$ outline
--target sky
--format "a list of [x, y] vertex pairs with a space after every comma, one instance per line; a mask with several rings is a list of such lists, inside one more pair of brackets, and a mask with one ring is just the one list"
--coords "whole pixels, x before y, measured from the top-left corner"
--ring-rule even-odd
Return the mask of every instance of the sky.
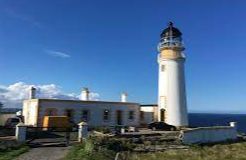
[[83, 87], [88, 87], [92, 92], [91, 98], [96, 100], [119, 101], [121, 92], [127, 92], [129, 96], [129, 101], [145, 104], [157, 104], [158, 81], [157, 46], [161, 32], [167, 25], [168, 21], [173, 21], [175, 26], [182, 32], [185, 46], [186, 62], [186, 78], [188, 109], [191, 112], [209, 112], [246, 113], [246, 65], [245, 61], [246, 55], [246, 23], [245, 19], [246, 13], [245, 7], [246, 1], [242, 0], [155, 0], [151, 1], [147, 0], [60, 0], [20, 0], [0, 0], [0, 100], [8, 107], [20, 107], [23, 99], [27, 98], [28, 89], [31, 85], [38, 87], [39, 97], [74, 99], [78, 98]]

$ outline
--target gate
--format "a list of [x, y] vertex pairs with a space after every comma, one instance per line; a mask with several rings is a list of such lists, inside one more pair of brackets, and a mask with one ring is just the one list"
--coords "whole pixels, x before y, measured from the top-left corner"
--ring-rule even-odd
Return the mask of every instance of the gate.
[[35, 147], [42, 146], [66, 146], [70, 144], [71, 143], [75, 143], [78, 139], [78, 128], [62, 128], [54, 127], [50, 128], [44, 127], [27, 127], [26, 135], [27, 143], [31, 146]]

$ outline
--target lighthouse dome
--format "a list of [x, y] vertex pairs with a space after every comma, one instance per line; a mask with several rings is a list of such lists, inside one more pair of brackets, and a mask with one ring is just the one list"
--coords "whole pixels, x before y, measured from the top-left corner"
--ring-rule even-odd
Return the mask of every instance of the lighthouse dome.
[[160, 36], [160, 41], [157, 48], [158, 48], [158, 51], [160, 51], [164, 49], [171, 49], [169, 48], [175, 49], [173, 48], [180, 50], [184, 50], [184, 47], [182, 41], [182, 33], [177, 28], [173, 27], [173, 23], [171, 22], [169, 22], [168, 27], [163, 30]]
[[171, 22], [169, 22], [168, 27], [163, 30], [160, 36], [162, 37], [160, 38], [164, 38], [171, 37], [173, 38], [180, 37], [182, 36], [182, 34], [177, 28], [173, 27], [173, 23]]

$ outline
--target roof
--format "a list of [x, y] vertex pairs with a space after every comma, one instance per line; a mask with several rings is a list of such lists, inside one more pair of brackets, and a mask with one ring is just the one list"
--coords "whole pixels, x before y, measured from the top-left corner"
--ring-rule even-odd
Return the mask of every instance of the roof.
[[182, 36], [182, 33], [178, 30], [180, 29], [178, 29], [174, 27], [173, 28], [173, 23], [171, 22], [169, 22], [168, 27], [163, 30], [160, 36], [162, 37], [160, 38], [167, 37], [173, 37], [173, 38]]
[[[42, 101], [40, 102], [45, 101], [54, 101], [55, 103], [55, 101], [59, 102], [57, 101], [62, 102], [69, 102], [84, 103], [88, 103], [86, 104], [90, 103], [88, 104], [93, 103], [104, 103], [115, 104], [130, 105], [140, 105], [139, 103], [129, 102], [122, 102], [106, 101], [90, 101], [76, 100], [72, 100], [56, 99], [29, 99], [32, 101]], [[25, 101], [30, 101], [28, 100], [27, 100]]]
[[149, 107], [150, 106], [155, 107], [159, 106], [156, 104], [143, 104], [139, 106], [144, 107]]

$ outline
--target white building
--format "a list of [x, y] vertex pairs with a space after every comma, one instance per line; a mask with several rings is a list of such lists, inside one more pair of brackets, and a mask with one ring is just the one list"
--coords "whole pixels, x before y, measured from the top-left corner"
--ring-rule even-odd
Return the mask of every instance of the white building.
[[[82, 92], [81, 96], [82, 100], [71, 100], [49, 99], [35, 99], [35, 93], [30, 94], [30, 99], [23, 102], [23, 110], [24, 120], [25, 124], [29, 125], [38, 126], [42, 126], [43, 122], [44, 116], [68, 116], [73, 123], [78, 123], [82, 121], [87, 121], [88, 125], [93, 127], [100, 126], [113, 126], [117, 125], [132, 126], [139, 126], [139, 120], [140, 108], [138, 103], [134, 103], [126, 102], [126, 94], [122, 94], [123, 102], [117, 102], [95, 101], [89, 101], [89, 91], [86, 87]], [[36, 92], [32, 87], [31, 92]]]

